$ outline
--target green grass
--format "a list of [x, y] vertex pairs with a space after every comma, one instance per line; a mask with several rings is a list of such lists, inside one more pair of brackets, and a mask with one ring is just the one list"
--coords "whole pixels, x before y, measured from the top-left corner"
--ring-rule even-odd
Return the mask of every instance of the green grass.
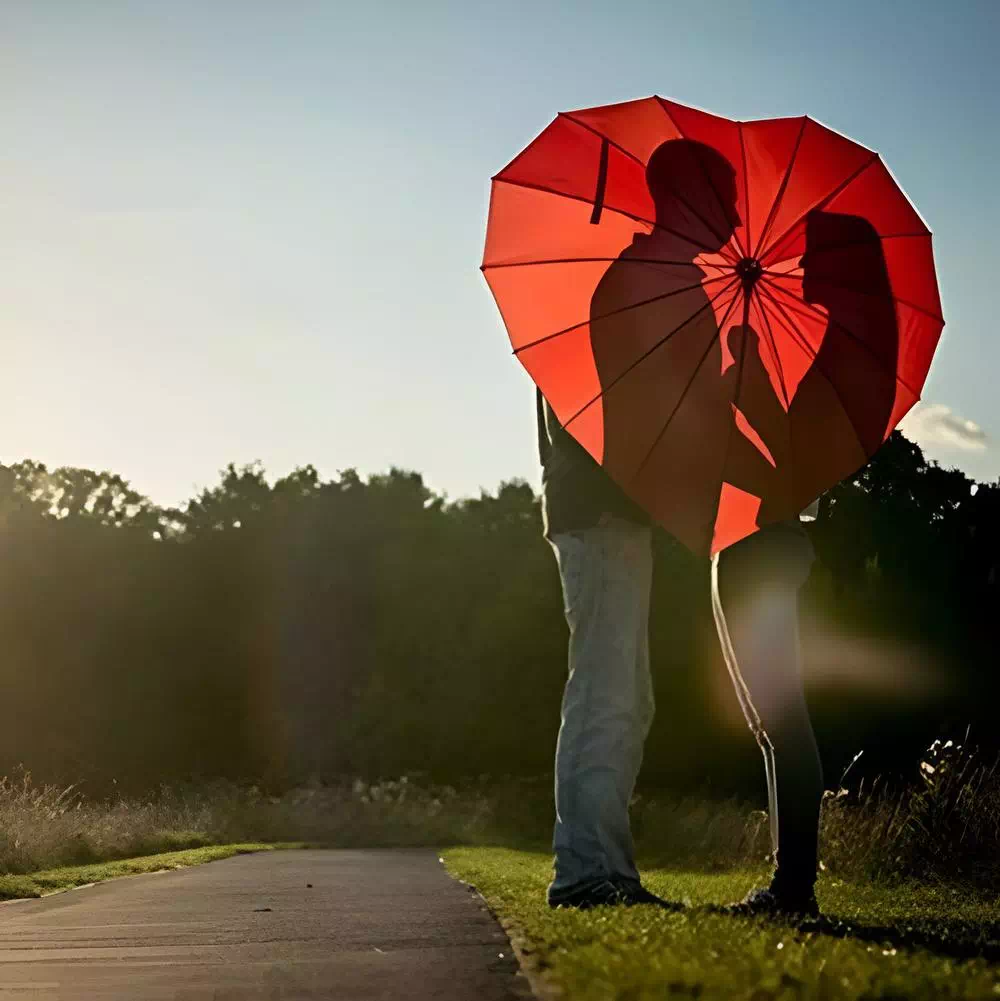
[[690, 904], [687, 911], [671, 914], [653, 907], [599, 908], [589, 912], [548, 909], [544, 893], [551, 874], [551, 855], [499, 848], [455, 847], [442, 853], [449, 872], [477, 887], [524, 953], [523, 961], [535, 977], [570, 1001], [641, 1001], [677, 997], [756, 1001], [775, 999], [928, 999], [1000, 997], [1000, 966], [976, 955], [982, 952], [1000, 959], [1000, 910], [995, 897], [986, 898], [943, 886], [904, 884], [887, 887], [823, 877], [817, 893], [824, 912], [843, 920], [837, 935], [798, 929], [790, 925], [713, 913], [703, 905], [732, 902], [764, 878], [764, 870], [736, 869], [721, 873], [665, 869], [644, 870], [644, 881], [656, 894]]
[[141, 857], [102, 862], [85, 865], [56, 868], [25, 875], [0, 875], [0, 900], [35, 898], [51, 893], [100, 882], [124, 876], [184, 868], [247, 853], [299, 847], [294, 844], [243, 843], [202, 847]]

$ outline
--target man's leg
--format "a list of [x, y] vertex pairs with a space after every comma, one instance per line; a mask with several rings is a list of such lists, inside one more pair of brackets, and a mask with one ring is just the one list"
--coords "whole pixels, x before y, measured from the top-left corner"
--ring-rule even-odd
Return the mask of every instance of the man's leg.
[[816, 878], [818, 825], [823, 783], [820, 759], [806, 703], [801, 674], [798, 620], [798, 589], [807, 577], [814, 556], [806, 535], [780, 525], [767, 529], [721, 553], [719, 569], [720, 595], [735, 658], [753, 707], [774, 750], [778, 828], [777, 868], [772, 888], [792, 901], [809, 899]]
[[600, 525], [584, 531], [560, 534], [553, 539], [562, 578], [565, 611], [569, 630], [569, 672], [563, 698], [555, 766], [556, 821], [554, 829], [555, 877], [547, 893], [552, 903], [587, 885], [612, 878], [638, 883], [628, 811], [653, 713], [653, 702], [648, 653], [648, 622], [652, 564], [650, 530], [619, 519], [604, 519]]

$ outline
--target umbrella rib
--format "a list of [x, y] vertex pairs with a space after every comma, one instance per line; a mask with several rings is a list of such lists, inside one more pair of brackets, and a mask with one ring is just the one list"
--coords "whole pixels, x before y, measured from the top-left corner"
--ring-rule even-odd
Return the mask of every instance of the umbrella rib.
[[798, 216], [781, 235], [766, 248], [763, 253], [758, 255], [763, 264], [767, 259], [808, 215], [814, 211], [822, 211], [825, 206], [840, 194], [874, 163], [880, 159], [876, 153], [830, 192]]
[[[755, 287], [754, 291], [758, 300], [758, 307], [766, 328], [769, 345], [772, 350], [782, 392], [784, 399], [784, 406], [786, 417], [791, 405], [791, 397], [784, 379], [784, 375], [780, 359], [778, 355], [771, 322], [764, 304], [762, 295], [759, 289]], [[790, 421], [786, 420], [785, 425], [787, 450], [785, 454], [793, 459], [793, 445]]]
[[781, 362], [767, 312], [764, 306], [762, 297], [758, 289], [754, 288], [754, 293], [757, 298], [757, 304], [764, 322], [768, 344], [768, 348], [775, 366], [783, 398], [783, 403], [786, 409], [790, 406], [790, 400]]
[[568, 333], [575, 331], [595, 320], [600, 320], [680, 294], [714, 283], [733, 278], [729, 274], [708, 278], [703, 281], [679, 288], [611, 311], [596, 317], [591, 317], [565, 328], [514, 349], [514, 354], [517, 355], [524, 351]]
[[[570, 113], [560, 113], [559, 117], [562, 117], [585, 129], [615, 148], [638, 164], [645, 170], [646, 164], [637, 156], [613, 140], [601, 133], [591, 126], [575, 118]], [[712, 232], [715, 237], [721, 239], [720, 235], [690, 202], [674, 191], [676, 198], [708, 229]], [[724, 245], [728, 245], [728, 240]]]
[[[728, 216], [721, 196], [699, 156], [695, 153], [695, 160], [697, 161], [703, 177], [715, 196], [716, 200], [724, 218]], [[669, 111], [663, 99], [657, 96], [656, 100], [658, 105], [671, 123], [685, 140], [692, 142], [697, 142], [697, 140], [692, 140]], [[741, 258], [748, 256], [743, 247], [734, 227], [731, 237], [735, 242]], [[716, 237], [720, 236], [705, 220], [701, 220], [713, 233]]]
[[[925, 232], [905, 232], [878, 236], [880, 242], [890, 240], [908, 238], [931, 238], [932, 234]], [[855, 241], [844, 244], [835, 244], [823, 247], [823, 252], [834, 250], [849, 249], [856, 246], [865, 246], [870, 245], [870, 241]], [[799, 252], [768, 262], [769, 268], [773, 268], [777, 265], [789, 260], [793, 260], [797, 257], [801, 257], [803, 252]], [[775, 272], [764, 268], [763, 274], [775, 274]], [[772, 251], [776, 248], [777, 244], [772, 247]]]
[[[686, 243], [699, 248], [699, 253], [703, 253], [704, 249], [701, 244], [682, 233], [669, 227], [664, 226], [654, 221], [619, 208], [609, 205], [605, 202], [602, 212], [611, 212], [634, 221], [648, 225], [677, 237]], [[541, 185], [533, 184], [529, 182], [509, 180], [501, 177], [493, 179], [494, 184], [505, 184], [516, 187], [547, 193], [554, 196], [576, 201], [592, 207], [592, 203], [586, 198]]]
[[[823, 285], [830, 288], [840, 289], [854, 294], [867, 296], [871, 298], [879, 299], [883, 298], [850, 286], [820, 278], [810, 277], [808, 281], [812, 284]], [[885, 298], [904, 305], [942, 323], [946, 322], [942, 316], [899, 296], [890, 295]], [[766, 272], [774, 279], [790, 279], [794, 281], [803, 281], [802, 276], [786, 273], [776, 273]]]
[[[817, 351], [793, 325], [786, 328], [786, 331], [794, 342], [807, 354], [810, 359], [814, 361], [817, 356]], [[758, 282], [758, 292], [762, 297], [767, 290], [764, 283]], [[776, 306], [778, 305], [775, 301], [774, 297], [768, 292], [768, 299]]]
[[633, 484], [648, 463], [658, 445], [667, 431], [670, 423], [676, 415], [684, 401], [705, 361], [710, 353], [717, 339], [721, 341], [722, 329], [727, 322], [734, 306], [739, 299], [738, 293], [729, 304], [723, 317], [715, 332], [711, 334], [708, 344], [702, 356], [699, 360], [677, 402], [651, 445], [642, 461], [631, 476], [629, 482]]
[[787, 187], [798, 153], [808, 119], [804, 117], [797, 136], [789, 163], [767, 217], [755, 250], [752, 250], [750, 256], [760, 259], [760, 249], [764, 244], [764, 240], [776, 214], [780, 202]]
[[[822, 309], [817, 309], [812, 303], [801, 301], [786, 289], [768, 282], [759, 282], [762, 291], [788, 320], [790, 326], [794, 328], [794, 322], [788, 312], [794, 306], [803, 305], [810, 311], [826, 321], [828, 326], [834, 326], [843, 331], [853, 340], [857, 341], [875, 360], [883, 371], [889, 372], [882, 360], [855, 332], [836, 320], [830, 318], [830, 314]], [[799, 342], [815, 363], [819, 351], [799, 334]], [[783, 307], [776, 293], [784, 295], [793, 300], [787, 307]], [[895, 371], [893, 377], [913, 393], [913, 388], [905, 383]]]
[[[589, 257], [535, 260], [485, 265], [481, 266], [480, 270], [484, 271], [541, 265], [611, 262], [646, 264], [658, 264], [676, 266], [691, 266], [693, 262], [689, 260], [669, 260], [657, 258], [647, 258], [633, 257], [623, 258], [619, 257]], [[724, 270], [733, 266], [727, 264], [723, 265], [699, 262], [694, 265], [699, 268], [708, 267], [718, 270]]]
[[[830, 387], [840, 404], [841, 408], [847, 419], [849, 425], [863, 455], [869, 457], [868, 452], [861, 440], [857, 430], [839, 390], [829, 375], [818, 363], [817, 352], [807, 349], [812, 359], [812, 368], [816, 369]], [[767, 290], [762, 290], [768, 293], [769, 298], [785, 322], [784, 325], [787, 332], [791, 333], [794, 328], [794, 323], [782, 306]], [[911, 392], [910, 388], [897, 377], [897, 381]]]
[[[750, 204], [750, 191], [748, 179], [748, 169], [744, 134], [742, 121], [738, 121], [737, 125], [740, 142], [742, 165], [743, 169], [745, 208], [746, 217], [745, 225], [747, 240], [747, 251], [749, 251], [749, 245], [751, 237], [750, 222], [751, 217]], [[750, 256], [748, 252], [745, 256]]]
[[[851, 330], [837, 321], [830, 320], [829, 315], [807, 303], [802, 303], [812, 312], [827, 321], [828, 324], [844, 332], [856, 342], [878, 363], [878, 367], [888, 374], [892, 375], [896, 382], [919, 399], [921, 395], [897, 373], [886, 368], [884, 364], [867, 344], [863, 341]], [[768, 284], [764, 290], [774, 305], [787, 317], [787, 313], [773, 293], [777, 292], [792, 299], [797, 306], [800, 302], [784, 289], [778, 288], [773, 288]], [[806, 350], [815, 361], [818, 353], [809, 346]], [[792, 323], [790, 317], [788, 323]]]
[[600, 132], [592, 126], [574, 117], [572, 113], [560, 112], [557, 117], [563, 118], [590, 132], [601, 139], [644, 168], [646, 167], [641, 158], [614, 140]]
[[[733, 395], [730, 401], [730, 409], [739, 410], [739, 401], [745, 364], [747, 331], [751, 296], [744, 289], [744, 309], [741, 333], [741, 345], [739, 365]], [[718, 512], [722, 497], [722, 488], [724, 483], [734, 432], [737, 432], [735, 414], [728, 428], [719, 479], [719, 486], [716, 504], [716, 522], [718, 519]], [[713, 537], [715, 526], [713, 523]]]
[[602, 387], [598, 393], [575, 413], [562, 426], [566, 428], [591, 406], [617, 385], [620, 381], [676, 334], [689, 324], [706, 310], [712, 307], [714, 303], [739, 282], [738, 278], [733, 278], [722, 290], [718, 292], [693, 314], [655, 343], [606, 386]]

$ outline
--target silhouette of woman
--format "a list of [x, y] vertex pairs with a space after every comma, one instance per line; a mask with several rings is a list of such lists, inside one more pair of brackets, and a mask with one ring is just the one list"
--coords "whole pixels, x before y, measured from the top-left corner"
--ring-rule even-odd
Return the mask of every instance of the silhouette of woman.
[[791, 336], [795, 309], [807, 311], [816, 330], [824, 318], [817, 307], [826, 309], [822, 343], [785, 412], [761, 359], [755, 334], [747, 332], [740, 406], [774, 459], [770, 477], [751, 471], [754, 489], [763, 500], [757, 522], [765, 527], [720, 553], [713, 577], [713, 606], [723, 650], [746, 716], [764, 753], [777, 866], [769, 887], [752, 891], [735, 909], [745, 913], [818, 914], [813, 888], [816, 879], [819, 812], [823, 788], [822, 769], [803, 689], [798, 636], [798, 590], [807, 579], [814, 556], [810, 541], [795, 515], [829, 485], [830, 470], [845, 477], [864, 464], [885, 438], [895, 402], [898, 337], [894, 306], [879, 237], [866, 219], [815, 211], [807, 220], [802, 290], [806, 305], [793, 307], [790, 295], [762, 290], [761, 295], [771, 297], [768, 314]]
[[[775, 276], [771, 285], [764, 284], [758, 293], [778, 336], [783, 334], [799, 342], [814, 360], [794, 392], [786, 413], [761, 359], [757, 332], [749, 331], [738, 405], [775, 460], [770, 471], [759, 465], [740, 468], [735, 454], [727, 466], [726, 479], [762, 498], [758, 525], [792, 517], [815, 499], [834, 481], [847, 477], [864, 465], [886, 438], [895, 403], [898, 332], [891, 287], [878, 233], [866, 219], [814, 210], [806, 220], [806, 251], [801, 259], [802, 277]], [[826, 313], [822, 341], [817, 352], [800, 333], [821, 325]], [[780, 287], [800, 282], [804, 306]]]

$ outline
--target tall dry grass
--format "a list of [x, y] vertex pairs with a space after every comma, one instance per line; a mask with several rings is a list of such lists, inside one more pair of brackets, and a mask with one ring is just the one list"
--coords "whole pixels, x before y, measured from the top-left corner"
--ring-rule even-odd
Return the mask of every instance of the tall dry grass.
[[[850, 782], [850, 767], [842, 777], [837, 789], [825, 792], [821, 811], [820, 856], [822, 870], [849, 880], [871, 879], [888, 884], [910, 880], [968, 885], [991, 891], [1000, 890], [1000, 778], [997, 761], [987, 762], [966, 741], [936, 740], [922, 755], [913, 782]], [[736, 802], [640, 801], [632, 806], [644, 854], [655, 863], [714, 868], [767, 861], [771, 850], [767, 812], [749, 810]]]
[[852, 790], [845, 784], [835, 793], [827, 793], [824, 802], [821, 847], [821, 855], [827, 868], [851, 877], [866, 877], [884, 881], [915, 880], [967, 883], [991, 890], [1000, 890], [1000, 779], [997, 761], [986, 761], [967, 744], [967, 740], [936, 740], [927, 750], [918, 765], [918, 781], [900, 788], [876, 782], [867, 790], [862, 784]]
[[255, 787], [219, 782], [190, 787], [165, 787], [147, 797], [89, 800], [77, 789], [35, 783], [27, 771], [12, 778], [0, 778], [0, 874], [22, 874], [48, 868], [89, 863], [207, 845], [253, 841], [276, 842], [300, 841], [342, 847], [370, 847], [482, 842], [514, 835], [527, 827], [525, 805], [534, 800], [519, 795], [522, 789], [483, 782], [463, 790], [413, 781], [408, 777], [375, 783], [357, 781], [328, 785], [314, 783], [279, 796], [268, 796]]
[[[297, 841], [341, 847], [371, 847], [492, 843], [547, 850], [553, 816], [550, 778], [495, 781], [485, 777], [462, 788], [432, 784], [416, 776], [374, 783], [357, 780], [331, 784], [313, 783], [279, 796], [225, 782], [162, 790], [143, 798], [88, 800], [78, 789], [36, 784], [24, 771], [13, 778], [0, 779], [0, 873], [21, 874], [50, 868], [215, 844], [251, 841]], [[915, 782], [896, 788], [883, 783], [851, 785], [846, 774], [839, 789], [824, 796], [820, 856], [827, 872], [849, 879], [946, 881], [1000, 890], [1000, 780], [996, 764], [985, 763], [965, 742], [935, 741], [920, 761]], [[632, 805], [633, 829], [645, 864], [716, 868], [764, 862], [770, 849], [767, 815], [738, 803], [638, 795]]]

